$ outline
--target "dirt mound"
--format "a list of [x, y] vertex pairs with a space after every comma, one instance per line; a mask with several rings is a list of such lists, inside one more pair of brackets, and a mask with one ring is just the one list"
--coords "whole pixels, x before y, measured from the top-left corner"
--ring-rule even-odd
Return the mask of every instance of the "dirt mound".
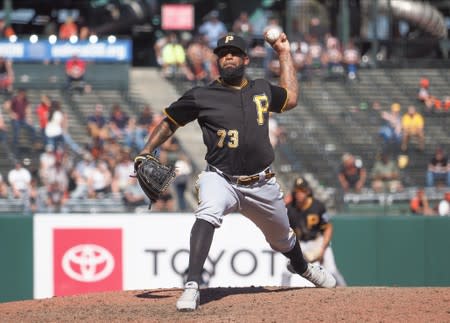
[[56, 297], [51, 299], [18, 301], [0, 304], [1, 322], [183, 322], [319, 322], [450, 322], [450, 288], [398, 288], [376, 287], [351, 287], [331, 289], [302, 288], [252, 287], [250, 288], [209, 288], [201, 291], [201, 305], [198, 311], [187, 313], [177, 312], [175, 308], [176, 300], [181, 293], [181, 289], [165, 289], [87, 294], [78, 296]]

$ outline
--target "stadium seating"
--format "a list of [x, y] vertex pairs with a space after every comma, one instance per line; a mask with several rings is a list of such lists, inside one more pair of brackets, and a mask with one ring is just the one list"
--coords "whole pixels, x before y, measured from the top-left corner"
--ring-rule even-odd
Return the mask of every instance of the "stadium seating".
[[[409, 104], [415, 104], [421, 111], [421, 103], [415, 100], [420, 77], [428, 77], [432, 83], [433, 94], [442, 97], [450, 93], [449, 73], [447, 69], [374, 69], [372, 70], [361, 70], [358, 82], [326, 82], [315, 80], [301, 85], [301, 97], [298, 108], [277, 117], [279, 124], [286, 130], [288, 141], [278, 149], [277, 165], [280, 170], [287, 169], [284, 179], [289, 180], [292, 171], [299, 173], [312, 172], [322, 187], [338, 187], [337, 174], [343, 152], [349, 152], [360, 157], [368, 171], [372, 168], [376, 155], [380, 150], [381, 143], [377, 133], [382, 122], [379, 112], [371, 108], [372, 102], [379, 101], [385, 110], [394, 102], [399, 102], [403, 107], [403, 113]], [[408, 187], [425, 186], [425, 174], [428, 161], [436, 145], [440, 144], [450, 148], [450, 131], [448, 125], [450, 111], [425, 114], [426, 150], [422, 153], [409, 149], [409, 164], [401, 170], [403, 183]], [[400, 200], [407, 200], [408, 196], [399, 197]]]
[[[385, 109], [393, 102], [400, 102], [404, 112], [408, 104], [421, 105], [416, 99], [417, 86], [421, 77], [428, 77], [431, 81], [433, 94], [443, 97], [450, 94], [450, 72], [446, 69], [411, 69], [364, 69], [360, 71], [358, 80], [353, 82], [313, 80], [301, 84], [301, 95], [299, 107], [287, 113], [276, 116], [279, 125], [284, 128], [287, 138], [286, 142], [278, 145], [275, 166], [280, 183], [286, 191], [290, 189], [292, 177], [298, 174], [306, 175], [316, 190], [320, 198], [327, 201], [330, 208], [357, 212], [378, 213], [389, 208], [399, 214], [407, 212], [406, 202], [416, 187], [424, 185], [426, 165], [437, 143], [450, 147], [450, 131], [448, 125], [449, 113], [426, 114], [426, 150], [422, 154], [413, 150], [409, 151], [409, 163], [402, 171], [402, 179], [407, 188], [407, 193], [395, 195], [384, 201], [381, 196], [374, 196], [369, 188], [361, 195], [336, 198], [338, 194], [337, 172], [343, 152], [350, 152], [361, 158], [369, 171], [381, 146], [377, 133], [382, 121], [378, 112], [370, 108], [373, 102], [378, 101]], [[46, 71], [41, 68], [50, 66], [41, 65], [33, 67], [17, 64], [16, 69], [17, 80], [16, 87], [27, 87], [27, 94], [34, 108], [38, 102], [40, 94], [45, 91], [52, 97], [62, 102], [63, 110], [68, 114], [70, 122], [69, 131], [74, 139], [81, 144], [87, 143], [86, 118], [91, 114], [94, 104], [100, 103], [108, 107], [117, 102], [129, 115], [137, 115], [140, 106], [144, 104], [138, 93], [133, 93], [128, 90], [128, 74], [120, 65], [117, 73], [108, 73], [106, 66], [89, 66], [99, 74], [92, 78], [93, 91], [82, 95], [67, 93], [61, 86], [63, 78], [61, 66], [52, 66]], [[98, 201], [70, 201], [68, 207], [71, 212], [96, 212], [102, 209], [111, 212], [121, 212], [125, 210], [117, 196], [108, 195], [102, 201], [100, 207]], [[6, 158], [0, 158], [0, 172], [5, 176], [11, 165], [10, 155], [5, 148]], [[177, 80], [172, 82], [180, 94], [192, 85], [187, 82]], [[21, 138], [20, 147], [25, 154], [33, 154], [26, 138]], [[262, 69], [251, 67], [248, 74], [253, 77], [262, 77]], [[21, 209], [16, 200], [11, 203], [11, 210]], [[431, 191], [434, 198], [439, 198], [439, 191], [435, 197]], [[112, 75], [110, 80], [104, 75]], [[3, 202], [3, 208], [7, 208]]]

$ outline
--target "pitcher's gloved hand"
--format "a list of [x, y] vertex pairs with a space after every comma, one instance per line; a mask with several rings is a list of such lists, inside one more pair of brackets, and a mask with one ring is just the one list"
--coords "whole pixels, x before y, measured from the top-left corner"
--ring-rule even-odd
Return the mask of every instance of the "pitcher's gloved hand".
[[137, 155], [134, 159], [134, 170], [136, 174], [138, 168], [140, 164], [148, 158], [153, 157], [152, 154], [146, 153], [145, 154], [141, 154]]
[[141, 154], [136, 156], [134, 160], [135, 176], [137, 177], [139, 184], [146, 195], [152, 202], [155, 202], [174, 180], [176, 175], [174, 167], [170, 167], [162, 164], [157, 158], [150, 154]]

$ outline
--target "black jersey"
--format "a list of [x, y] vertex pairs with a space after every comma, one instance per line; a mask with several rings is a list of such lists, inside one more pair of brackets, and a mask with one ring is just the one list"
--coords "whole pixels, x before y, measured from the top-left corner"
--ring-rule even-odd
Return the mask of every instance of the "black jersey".
[[188, 91], [178, 100], [165, 109], [165, 113], [172, 122], [181, 127], [197, 118], [203, 134], [203, 140], [207, 148], [205, 159], [211, 165], [230, 175], [249, 175], [258, 173], [268, 167], [274, 161], [274, 152], [269, 139], [268, 130], [269, 112], [281, 113], [287, 104], [287, 92], [285, 88], [273, 85], [267, 81], [262, 79], [249, 81], [245, 80], [242, 87], [230, 87], [218, 80], [205, 87], [196, 87]]
[[294, 230], [299, 240], [304, 241], [312, 240], [318, 237], [318, 235], [322, 234], [329, 222], [328, 216], [326, 212], [326, 208], [324, 204], [313, 197], [311, 197], [307, 200], [305, 208], [301, 209], [292, 204], [288, 205], [288, 215], [291, 228]]

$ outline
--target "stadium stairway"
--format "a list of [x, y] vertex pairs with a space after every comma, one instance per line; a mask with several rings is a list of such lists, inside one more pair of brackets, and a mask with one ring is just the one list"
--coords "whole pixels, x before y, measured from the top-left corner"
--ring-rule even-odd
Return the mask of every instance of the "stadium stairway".
[[[130, 92], [134, 93], [150, 104], [155, 112], [161, 112], [171, 103], [178, 99], [189, 85], [183, 82], [173, 83], [162, 77], [159, 68], [133, 68], [130, 72]], [[181, 144], [187, 151], [196, 169], [203, 169], [206, 165], [204, 160], [205, 152], [205, 148], [203, 144], [201, 130], [196, 122], [193, 122], [177, 130], [177, 137]]]

